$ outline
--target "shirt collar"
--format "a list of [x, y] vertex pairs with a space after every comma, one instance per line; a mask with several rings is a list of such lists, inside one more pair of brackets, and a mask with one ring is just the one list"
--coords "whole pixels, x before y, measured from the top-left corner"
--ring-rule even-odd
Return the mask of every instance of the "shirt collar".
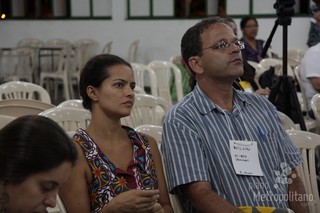
[[[199, 86], [197, 83], [192, 93], [193, 93], [193, 95], [194, 103], [200, 114], [204, 114], [203, 115], [208, 113], [215, 109], [217, 109], [217, 111], [220, 107], [210, 100], [206, 94], [204, 92]], [[233, 89], [234, 99], [234, 100], [241, 108], [246, 106], [246, 104], [251, 104], [247, 97], [246, 96], [246, 92]]]

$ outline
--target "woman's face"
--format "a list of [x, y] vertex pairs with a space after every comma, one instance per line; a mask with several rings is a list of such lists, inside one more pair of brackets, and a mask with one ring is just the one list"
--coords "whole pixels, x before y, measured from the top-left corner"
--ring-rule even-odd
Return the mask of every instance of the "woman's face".
[[250, 19], [250, 21], [249, 19], [245, 25], [245, 27], [241, 30], [243, 31], [243, 35], [248, 37], [251, 38], [255, 38], [257, 36], [258, 30], [258, 26], [257, 22], [253, 19]]
[[66, 182], [69, 177], [72, 167], [70, 162], [64, 162], [59, 166], [46, 172], [40, 173], [35, 174], [29, 177], [21, 183], [16, 185], [8, 184], [5, 185], [5, 191], [9, 194], [8, 213], [35, 213], [46, 212], [46, 207], [55, 207], [56, 203], [56, 199], [58, 192], [59, 187]]
[[[92, 103], [97, 104], [102, 111], [110, 117], [113, 117], [117, 119], [123, 117], [130, 115], [131, 110], [134, 103], [135, 97], [134, 89], [135, 87], [135, 83], [134, 79], [133, 72], [128, 66], [122, 65], [114, 65], [108, 69], [109, 77], [104, 80], [100, 86], [100, 87], [95, 89], [95, 93], [96, 101]], [[95, 109], [91, 112], [95, 113]]]

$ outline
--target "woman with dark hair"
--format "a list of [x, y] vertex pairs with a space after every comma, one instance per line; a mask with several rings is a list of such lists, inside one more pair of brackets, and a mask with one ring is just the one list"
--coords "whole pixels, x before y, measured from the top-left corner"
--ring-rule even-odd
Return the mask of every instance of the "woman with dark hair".
[[135, 83], [132, 69], [129, 63], [117, 56], [108, 54], [104, 54], [96, 56], [89, 60], [81, 72], [79, 86], [84, 108], [90, 110], [92, 114], [92, 119], [87, 129], [79, 129], [73, 137], [79, 152], [79, 162], [72, 171], [70, 179], [61, 189], [61, 196], [68, 212], [140, 212], [173, 212], [169, 198], [163, 171], [161, 157], [155, 139], [149, 136], [138, 133], [132, 128], [121, 125], [120, 119], [129, 115], [135, 100]]
[[241, 50], [242, 54], [245, 59], [245, 60], [254, 61], [258, 63], [259, 63], [262, 58], [263, 46], [265, 41], [260, 39], [256, 39], [259, 27], [258, 22], [256, 18], [251, 16], [244, 16], [240, 22], [240, 27], [242, 31], [242, 37], [240, 40], [244, 42], [245, 46], [245, 48]]
[[77, 151], [74, 144], [62, 128], [56, 123], [50, 119], [39, 115], [29, 115], [20, 117], [12, 121], [0, 130], [0, 208], [0, 213], [21, 212], [46, 212], [46, 208], [55, 206], [59, 187], [66, 182], [70, 174], [72, 166], [74, 166], [77, 158]]

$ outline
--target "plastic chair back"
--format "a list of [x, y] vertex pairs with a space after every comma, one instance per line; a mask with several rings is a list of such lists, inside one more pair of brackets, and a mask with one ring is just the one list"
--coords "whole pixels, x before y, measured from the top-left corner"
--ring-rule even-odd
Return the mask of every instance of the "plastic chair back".
[[30, 82], [33, 82], [33, 76], [35, 68], [35, 57], [36, 51], [34, 48], [28, 47], [17, 47], [11, 49], [8, 54], [4, 55], [3, 56], [3, 66], [6, 70], [7, 71], [2, 73], [3, 77], [3, 81], [15, 81], [22, 80]]
[[167, 61], [155, 60], [156, 61], [151, 61], [148, 65], [151, 69], [155, 71], [157, 77], [158, 89], [158, 95], [168, 101], [170, 105], [172, 105], [172, 101], [170, 89], [170, 81], [173, 74], [174, 80], [174, 84], [176, 88], [177, 95], [177, 99], [178, 101], [182, 99], [183, 97], [181, 70], [174, 64], [171, 62]]
[[151, 69], [146, 65], [139, 63], [131, 63], [132, 71], [133, 69], [134, 77], [135, 81], [138, 86], [144, 89], [145, 87], [146, 78], [145, 77], [149, 78], [151, 91], [151, 95], [156, 96], [158, 96], [157, 83], [157, 78], [154, 70]]
[[310, 213], [320, 213], [320, 203], [317, 180], [316, 169], [317, 166], [315, 162], [316, 156], [319, 160], [319, 153], [320, 139], [320, 135], [311, 132], [296, 130], [287, 130], [288, 135], [300, 151], [302, 155], [304, 162], [298, 166], [297, 171], [302, 180], [304, 184], [307, 195], [312, 195], [313, 199], [309, 201], [309, 209]]
[[111, 41], [107, 43], [104, 47], [102, 51], [103, 54], [110, 54], [112, 50], [112, 46], [113, 42]]
[[71, 100], [66, 100], [60, 103], [57, 107], [57, 108], [66, 107], [77, 108], [84, 109], [83, 104], [82, 106], [83, 101], [79, 99], [69, 99]]
[[42, 87], [38, 85], [29, 82], [15, 81], [11, 81], [0, 85], [0, 100], [11, 99], [29, 99], [38, 100], [46, 103], [51, 104], [51, 99], [47, 91]]
[[298, 125], [300, 124], [295, 124], [291, 119], [291, 118], [282, 112], [281, 111], [277, 111], [280, 118], [283, 126], [284, 128], [284, 129], [288, 130], [297, 129], [299, 130], [300, 129]]
[[162, 122], [164, 117], [167, 113], [169, 109], [169, 105], [167, 101], [160, 97], [156, 97], [151, 95], [145, 94], [136, 94], [135, 97], [135, 102], [131, 111], [131, 113], [129, 116], [122, 118], [122, 123], [128, 126], [134, 127], [145, 124], [160, 125], [162, 125]]
[[136, 62], [137, 60], [137, 55], [139, 43], [140, 41], [138, 40], [134, 40], [136, 41], [133, 41], [129, 47], [128, 52], [128, 56], [127, 61], [131, 63], [132, 62]]
[[75, 131], [80, 128], [81, 128], [85, 129], [89, 124], [91, 120], [91, 114], [89, 110], [67, 107], [56, 108], [58, 107], [50, 109], [49, 109], [38, 114], [49, 118], [50, 118], [58, 123], [66, 132], [71, 131]]
[[29, 47], [38, 48], [44, 46], [44, 42], [42, 40], [35, 38], [26, 38], [19, 40], [17, 44], [17, 47]]

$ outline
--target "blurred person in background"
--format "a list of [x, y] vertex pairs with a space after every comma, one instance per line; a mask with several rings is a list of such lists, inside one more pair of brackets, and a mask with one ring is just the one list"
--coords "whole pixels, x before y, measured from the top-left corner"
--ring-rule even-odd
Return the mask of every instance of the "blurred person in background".
[[242, 50], [242, 54], [244, 59], [246, 60], [253, 61], [259, 63], [263, 57], [261, 56], [263, 51], [263, 46], [265, 42], [264, 40], [260, 39], [256, 39], [259, 27], [258, 22], [256, 18], [251, 16], [246, 16], [241, 19], [240, 23], [240, 27], [242, 32], [242, 38], [240, 39], [245, 45], [245, 49]]
[[313, 46], [319, 43], [320, 41], [320, 0], [313, 0], [313, 1], [315, 4], [310, 7], [309, 11], [310, 17], [311, 15], [310, 27], [307, 44], [309, 47]]

